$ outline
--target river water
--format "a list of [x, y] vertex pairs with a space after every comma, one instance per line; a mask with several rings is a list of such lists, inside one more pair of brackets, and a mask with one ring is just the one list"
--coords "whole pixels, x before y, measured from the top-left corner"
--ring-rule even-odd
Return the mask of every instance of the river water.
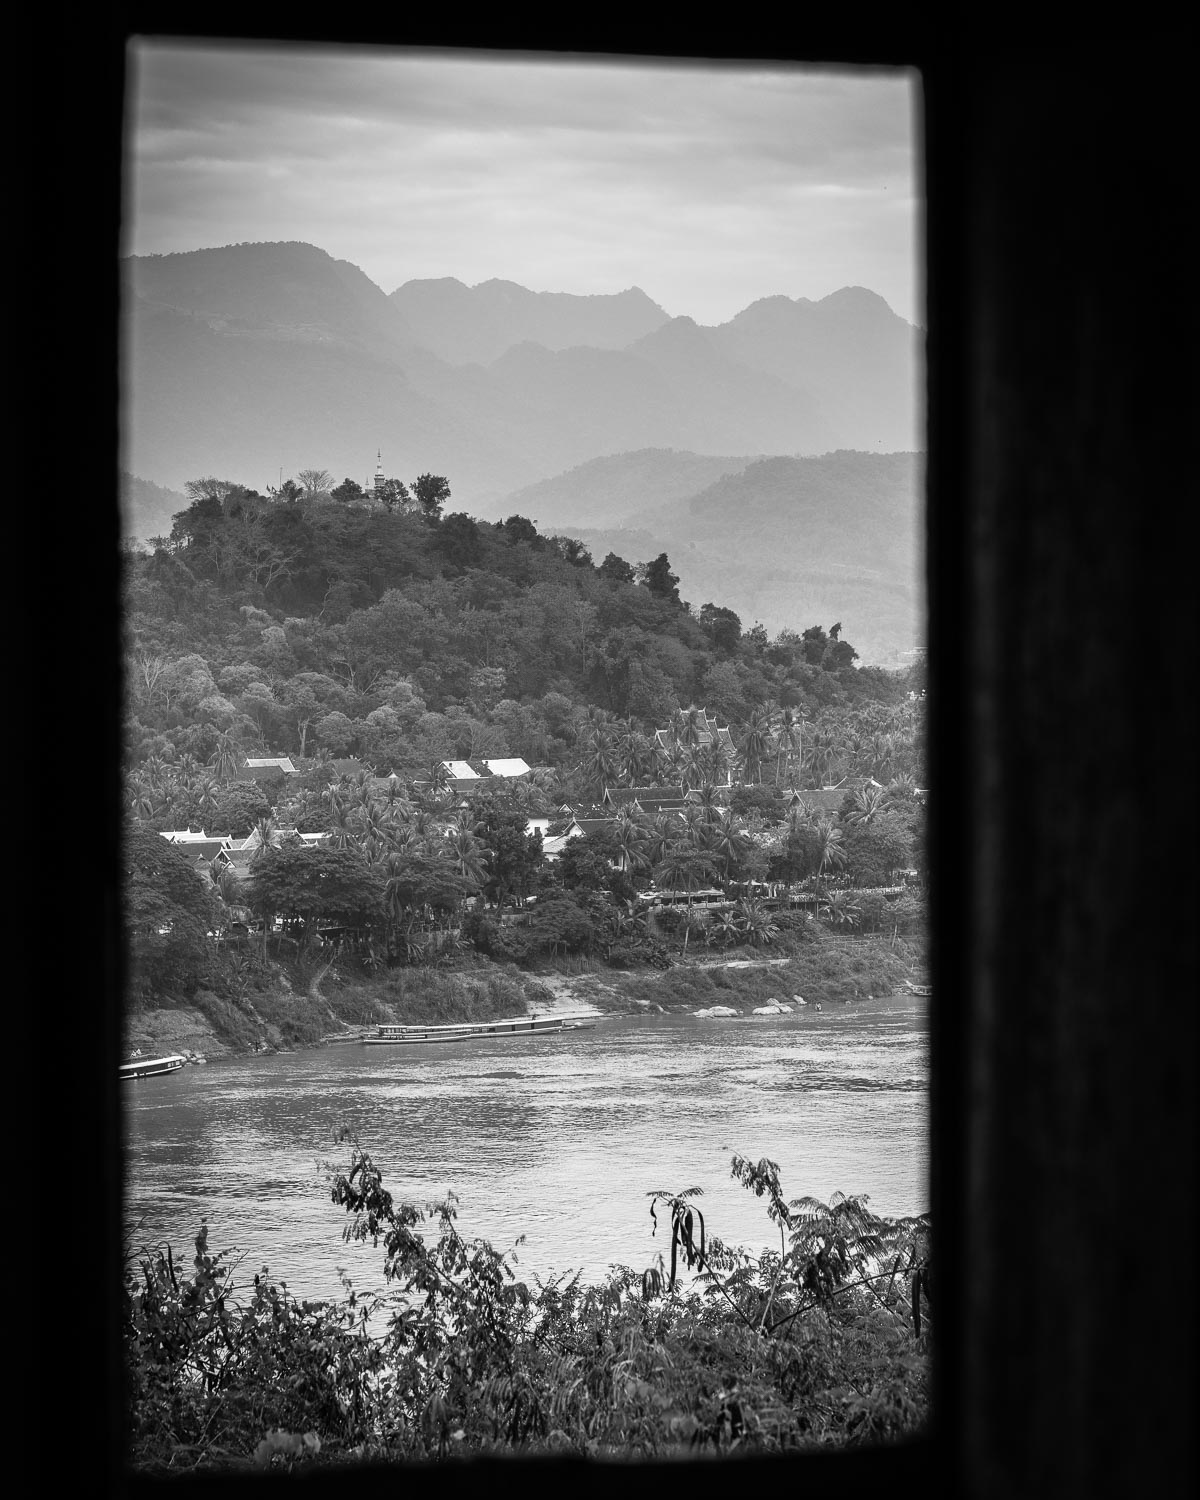
[[383, 1290], [382, 1248], [343, 1244], [344, 1213], [331, 1202], [319, 1162], [345, 1162], [347, 1148], [331, 1144], [335, 1123], [350, 1124], [375, 1160], [394, 1199], [427, 1200], [452, 1190], [459, 1196], [459, 1230], [507, 1249], [523, 1233], [517, 1273], [526, 1279], [579, 1270], [597, 1281], [614, 1262], [642, 1270], [670, 1246], [651, 1234], [648, 1193], [697, 1186], [708, 1233], [755, 1251], [779, 1241], [762, 1204], [730, 1178], [731, 1154], [777, 1161], [786, 1198], [865, 1192], [874, 1211], [898, 1216], [928, 1209], [928, 1001], [905, 995], [780, 1016], [724, 1019], [674, 1015], [599, 1018], [593, 1030], [427, 1047], [340, 1045], [288, 1054], [228, 1059], [122, 1085], [126, 1152], [125, 1218], [135, 1247], [168, 1242], [189, 1262], [200, 1220], [208, 1220], [210, 1250], [235, 1250], [244, 1258], [235, 1280], [243, 1285], [264, 1265], [301, 1298], [340, 1297], [340, 1266], [360, 1292]]

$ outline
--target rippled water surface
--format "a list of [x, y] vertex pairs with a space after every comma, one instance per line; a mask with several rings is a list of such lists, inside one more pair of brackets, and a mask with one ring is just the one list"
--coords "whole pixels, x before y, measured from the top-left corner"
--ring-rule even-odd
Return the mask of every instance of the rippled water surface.
[[264, 1264], [302, 1297], [337, 1296], [341, 1265], [360, 1290], [382, 1289], [382, 1250], [343, 1244], [344, 1215], [330, 1201], [319, 1162], [344, 1158], [330, 1140], [335, 1121], [350, 1123], [374, 1157], [393, 1196], [424, 1200], [452, 1190], [460, 1197], [459, 1228], [506, 1248], [522, 1235], [521, 1274], [579, 1270], [596, 1279], [614, 1262], [644, 1268], [664, 1246], [651, 1235], [647, 1192], [699, 1186], [708, 1232], [755, 1250], [778, 1240], [761, 1204], [730, 1179], [731, 1153], [778, 1161], [786, 1196], [868, 1193], [875, 1211], [900, 1215], [928, 1209], [928, 1038], [925, 1000], [894, 997], [816, 1013], [810, 1009], [779, 1017], [708, 1019], [671, 1015], [601, 1018], [593, 1031], [425, 1047], [342, 1045], [280, 1056], [237, 1058], [123, 1085], [127, 1155], [126, 1216], [138, 1245], [167, 1241], [187, 1254], [202, 1217], [208, 1220], [210, 1248], [245, 1252], [240, 1281]]

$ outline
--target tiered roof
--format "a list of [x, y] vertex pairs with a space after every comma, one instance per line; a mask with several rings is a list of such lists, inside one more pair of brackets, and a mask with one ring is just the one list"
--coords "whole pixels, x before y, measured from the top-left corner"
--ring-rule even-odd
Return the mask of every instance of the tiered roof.
[[[725, 747], [732, 754], [736, 749], [729, 726], [720, 726], [715, 716], [709, 715], [706, 709], [701, 709], [697, 725], [698, 745], [703, 748], [716, 741]], [[658, 747], [664, 751], [669, 751], [674, 741], [670, 728], [655, 730], [655, 739]]]

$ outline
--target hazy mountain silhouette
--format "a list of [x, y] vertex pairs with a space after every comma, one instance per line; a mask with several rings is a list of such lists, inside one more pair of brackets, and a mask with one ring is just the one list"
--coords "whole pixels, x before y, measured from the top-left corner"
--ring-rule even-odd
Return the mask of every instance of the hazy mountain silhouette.
[[[706, 455], [818, 452], [897, 439], [913, 414], [918, 335], [873, 294], [852, 288], [816, 303], [767, 298], [717, 329], [702, 328], [686, 317], [670, 318], [638, 288], [605, 298], [539, 293], [497, 280], [469, 289], [452, 280], [407, 283], [390, 298], [357, 268], [307, 244], [239, 245], [123, 261], [126, 290], [124, 468], [178, 491], [188, 479], [212, 472], [262, 488], [309, 466], [365, 481], [381, 448], [385, 471], [405, 479], [427, 470], [449, 476], [454, 507], [493, 516], [509, 492], [602, 456], [665, 447]], [[489, 364], [450, 361], [495, 350], [514, 338]]]
[[666, 448], [648, 448], [616, 455], [601, 457], [507, 495], [496, 508], [503, 516], [518, 514], [531, 518], [544, 531], [573, 526], [624, 526], [633, 513], [650, 511], [671, 501], [689, 499], [721, 477], [745, 468], [755, 456], [730, 457], [712, 456]]
[[913, 451], [924, 449], [922, 394], [916, 376], [923, 354], [923, 333], [895, 314], [880, 295], [861, 287], [846, 287], [816, 302], [779, 296], [758, 300], [726, 323], [706, 331], [716, 347], [730, 359], [787, 382], [799, 390], [816, 392], [847, 446], [870, 452]]
[[[758, 619], [773, 633], [786, 626], [842, 620], [845, 634], [866, 662], [895, 663], [922, 641], [923, 595], [920, 572], [923, 457], [915, 453], [872, 454], [841, 451], [813, 457], [776, 457], [748, 462], [686, 498], [631, 508], [621, 525], [598, 528], [565, 523], [560, 529], [586, 541], [597, 563], [611, 550], [631, 562], [644, 561], [666, 550], [683, 596], [697, 606], [710, 601], [734, 609], [747, 628]], [[605, 463], [605, 482], [615, 489], [622, 459]], [[623, 455], [631, 477], [644, 465], [642, 455]], [[569, 488], [570, 474], [550, 483]], [[586, 483], [593, 479], [586, 466], [578, 472]], [[564, 513], [569, 502], [557, 491]]]
[[529, 341], [555, 351], [579, 345], [615, 349], [623, 347], [666, 322], [668, 315], [637, 286], [616, 294], [587, 296], [552, 292], [533, 292], [511, 281], [491, 280], [469, 287], [454, 278], [407, 281], [389, 296], [420, 344], [450, 363], [491, 363], [514, 345]]
[[118, 490], [123, 535], [147, 540], [151, 537], [170, 534], [174, 515], [186, 508], [190, 501], [180, 492], [167, 489], [122, 471]]

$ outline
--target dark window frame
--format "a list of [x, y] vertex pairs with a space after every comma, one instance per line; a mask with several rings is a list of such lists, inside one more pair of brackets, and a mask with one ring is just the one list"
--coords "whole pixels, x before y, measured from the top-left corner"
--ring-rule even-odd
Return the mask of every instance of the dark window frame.
[[[1189, 1493], [1195, 1291], [1181, 1278], [1166, 1309], [1119, 1300], [1155, 1271], [1117, 1210], [1158, 1207], [1183, 1245], [1191, 1241], [1195, 1127], [1195, 1007], [1172, 1005], [1175, 967], [1195, 979], [1195, 932], [1102, 900], [1095, 874], [1145, 812], [1138, 762], [1155, 785], [1196, 710], [1182, 683], [1195, 652], [1190, 580], [1170, 509], [1190, 485], [1176, 452], [1189, 382], [1179, 347], [1163, 342], [1186, 308], [1183, 70], [1171, 47], [1129, 37], [1085, 53], [1049, 49], [1047, 32], [990, 50], [909, 26], [864, 49], [861, 17], [812, 27], [797, 46], [740, 24], [735, 54], [917, 66], [925, 89], [929, 370], [929, 575], [936, 868], [956, 875], [935, 885], [934, 1207], [941, 1319], [935, 1420], [928, 1438], [907, 1448], [756, 1463], [763, 1480], [832, 1482], [849, 1495], [915, 1480], [996, 1494]], [[187, 17], [131, 7], [121, 24], [81, 15], [54, 47], [53, 155], [28, 174], [29, 236], [55, 237], [27, 253], [26, 270], [60, 306], [59, 340], [48, 352], [38, 307], [18, 307], [31, 358], [60, 382], [54, 402], [26, 379], [25, 440], [40, 455], [56, 453], [67, 409], [96, 494], [116, 467], [117, 243], [124, 34], [280, 35], [246, 6]], [[52, 979], [29, 1038], [44, 1055], [47, 1006], [70, 1015], [64, 1051], [74, 1110], [58, 1147], [72, 1187], [70, 1224], [87, 1224], [91, 1293], [74, 1312], [74, 1343], [97, 1362], [79, 1415], [62, 1402], [84, 1484], [121, 1475], [119, 1326], [120, 1154], [116, 1088], [120, 946], [115, 877], [85, 914], [89, 940]], [[99, 748], [106, 841], [119, 836], [115, 502], [81, 516], [71, 598], [95, 604], [79, 685], [62, 711], [60, 743], [85, 724]], [[474, 30], [471, 44], [656, 53], [732, 54], [731, 40], [678, 31], [666, 38], [645, 27], [588, 34]], [[1195, 809], [1175, 820], [1179, 849], [1156, 849], [1158, 874], [1194, 912]], [[580, 1491], [611, 1487], [613, 1470], [574, 1466], [566, 1479]], [[722, 1486], [743, 1478], [718, 1465], [687, 1468], [687, 1484]], [[620, 1469], [619, 1482], [658, 1488], [676, 1471]], [[63, 162], [74, 167], [70, 229], [56, 191]], [[470, 1490], [497, 1482], [492, 1464], [453, 1475]], [[1105, 154], [1125, 195], [1104, 213]], [[401, 41], [453, 45], [460, 37], [411, 28]], [[1105, 301], [1112, 280], [1132, 267], [1134, 283]], [[48, 1349], [59, 1380], [67, 1356]], [[518, 1482], [541, 1465], [503, 1471]]]

